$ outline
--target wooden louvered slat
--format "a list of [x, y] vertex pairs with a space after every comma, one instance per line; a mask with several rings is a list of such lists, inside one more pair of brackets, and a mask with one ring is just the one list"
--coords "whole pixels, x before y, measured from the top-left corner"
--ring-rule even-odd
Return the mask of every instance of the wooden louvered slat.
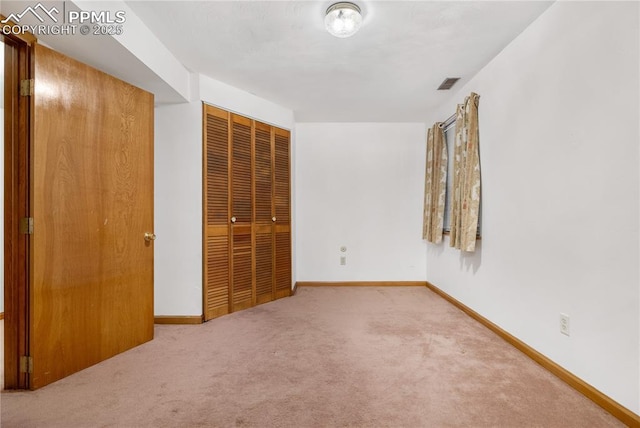
[[234, 118], [232, 129], [232, 215], [237, 218], [237, 223], [250, 223], [252, 220], [251, 182], [252, 178], [251, 169], [251, 126], [243, 123], [239, 122]]
[[273, 286], [273, 266], [274, 262], [273, 253], [273, 235], [270, 231], [266, 233], [256, 233], [256, 240], [255, 256], [256, 264], [256, 301], [258, 304], [267, 302], [274, 299]]
[[276, 235], [275, 261], [276, 293], [276, 299], [290, 295], [291, 287], [291, 237], [290, 232], [277, 232]]
[[271, 127], [260, 123], [256, 123], [255, 134], [255, 161], [254, 165], [255, 171], [255, 212], [256, 210], [255, 221], [258, 223], [271, 223], [272, 213], [272, 168]]
[[228, 221], [228, 125], [227, 119], [208, 114], [206, 118], [206, 197], [206, 219], [207, 225], [225, 225]]
[[205, 321], [210, 319], [229, 313], [229, 248], [228, 235], [207, 237], [206, 246], [207, 255], [206, 259], [205, 298]]
[[290, 224], [290, 210], [289, 206], [290, 192], [289, 143], [289, 132], [278, 129], [275, 135], [275, 163], [274, 161], [275, 169], [274, 173], [275, 179], [275, 190], [274, 194], [275, 212], [277, 220], [277, 224]]
[[244, 233], [237, 233], [234, 228], [233, 239], [233, 281], [232, 306], [234, 311], [244, 309], [252, 305], [252, 255], [251, 234], [249, 229]]

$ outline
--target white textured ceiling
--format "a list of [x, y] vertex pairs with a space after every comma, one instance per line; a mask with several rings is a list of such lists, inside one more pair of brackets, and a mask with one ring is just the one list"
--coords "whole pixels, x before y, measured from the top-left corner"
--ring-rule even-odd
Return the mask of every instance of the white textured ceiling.
[[[364, 14], [364, 25], [355, 36], [345, 39], [334, 38], [325, 31], [323, 22], [324, 12], [332, 1], [126, 1], [131, 8], [161, 41], [186, 67], [294, 110], [297, 121], [423, 121], [427, 112], [441, 103], [453, 92], [472, 77], [545, 10], [552, 2], [535, 1], [471, 2], [447, 1], [357, 1]], [[435, 90], [445, 77], [462, 77], [450, 92]]]

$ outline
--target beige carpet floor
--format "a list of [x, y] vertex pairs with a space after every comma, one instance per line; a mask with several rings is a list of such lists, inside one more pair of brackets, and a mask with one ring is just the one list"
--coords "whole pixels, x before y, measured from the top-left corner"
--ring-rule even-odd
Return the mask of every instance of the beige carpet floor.
[[156, 326], [155, 340], [34, 392], [2, 392], [2, 427], [426, 427], [607, 427], [622, 426], [617, 420], [428, 289], [420, 287], [357, 288], [346, 287], [300, 288], [297, 295], [195, 326]]

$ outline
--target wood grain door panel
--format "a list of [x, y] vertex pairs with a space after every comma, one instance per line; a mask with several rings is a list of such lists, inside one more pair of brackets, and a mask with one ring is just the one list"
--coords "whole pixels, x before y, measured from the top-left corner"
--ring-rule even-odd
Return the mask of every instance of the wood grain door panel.
[[38, 388], [147, 341], [153, 339], [153, 244], [145, 241], [144, 232], [153, 232], [153, 95], [37, 44], [34, 51], [35, 93], [33, 100], [33, 141], [32, 210], [35, 228], [31, 243], [32, 265], [30, 346], [34, 364], [30, 387]]
[[269, 224], [265, 226], [256, 226], [255, 231], [255, 257], [256, 263], [255, 267], [256, 277], [255, 283], [256, 295], [256, 304], [262, 304], [274, 300], [275, 292], [274, 263], [274, 241], [273, 226]]
[[252, 226], [253, 218], [253, 197], [252, 186], [253, 176], [252, 165], [253, 161], [252, 150], [253, 129], [251, 119], [231, 113], [230, 117], [231, 127], [231, 212], [233, 220], [231, 224], [232, 272], [231, 287], [232, 311], [244, 309], [252, 306], [254, 301], [253, 276]]
[[229, 150], [228, 133], [229, 129], [227, 112], [212, 108], [207, 108], [205, 112], [205, 121], [206, 125], [204, 130], [205, 148], [204, 158], [205, 162], [205, 203], [206, 213], [205, 220], [207, 226], [227, 226], [229, 221]]
[[203, 234], [203, 304], [204, 320], [206, 321], [230, 312], [231, 292], [231, 268], [230, 257], [231, 239], [229, 227], [231, 200], [229, 196], [230, 192], [230, 184], [229, 175], [231, 167], [229, 128], [229, 113], [211, 106], [203, 105], [203, 120], [204, 124], [203, 135], [204, 143], [203, 164], [203, 217], [204, 221]]
[[274, 300], [275, 294], [274, 260], [273, 256], [274, 244], [274, 232], [275, 224], [273, 220], [275, 214], [273, 200], [273, 127], [263, 123], [255, 122], [254, 156], [255, 156], [254, 166], [255, 222], [254, 232], [255, 236], [255, 281], [256, 305]]
[[253, 306], [253, 288], [252, 279], [253, 275], [252, 266], [252, 246], [251, 225], [239, 225], [232, 228], [232, 309], [234, 311], [245, 309]]
[[290, 138], [290, 131], [275, 128], [274, 161], [274, 196], [275, 214], [278, 225], [290, 225], [290, 156], [289, 152]]
[[207, 320], [229, 313], [230, 273], [229, 264], [229, 250], [230, 244], [229, 239], [228, 226], [221, 227], [211, 227], [207, 228], [206, 242], [205, 269], [204, 300], [205, 298], [205, 320]]
[[276, 298], [290, 296], [292, 283], [291, 272], [291, 237], [290, 214], [290, 131], [275, 128], [274, 133], [274, 205], [276, 220], [274, 260], [275, 264], [275, 278]]
[[263, 123], [255, 122], [255, 139], [254, 144], [255, 160], [254, 164], [255, 188], [255, 223], [259, 225], [271, 225], [274, 214], [273, 209], [273, 179], [272, 175], [273, 171], [272, 158], [272, 127]]
[[252, 150], [252, 133], [251, 120], [237, 115], [231, 114], [231, 142], [232, 146], [231, 173], [232, 178], [231, 189], [232, 198], [231, 213], [236, 220], [234, 225], [252, 224], [252, 158], [251, 154]]
[[276, 298], [280, 298], [290, 296], [291, 290], [291, 236], [290, 232], [286, 227], [282, 227], [282, 231], [276, 232], [275, 237], [276, 244], [275, 247], [275, 264]]

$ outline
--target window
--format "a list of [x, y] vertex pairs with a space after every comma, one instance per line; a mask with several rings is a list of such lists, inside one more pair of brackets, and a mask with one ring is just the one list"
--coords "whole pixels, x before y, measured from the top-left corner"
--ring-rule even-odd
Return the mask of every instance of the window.
[[[454, 163], [455, 133], [456, 135], [455, 116], [444, 121], [444, 129], [445, 141], [448, 156], [447, 179], [444, 214], [443, 225], [443, 230], [444, 234], [449, 235], [451, 228], [451, 202], [453, 191]], [[478, 222], [477, 237], [479, 238], [481, 234], [482, 201], [480, 204], [478, 215]]]
[[447, 149], [448, 159], [446, 193], [444, 213], [443, 230], [446, 235], [451, 231], [451, 202], [453, 185], [454, 163], [455, 132], [455, 121], [453, 123], [445, 127], [444, 132], [445, 138], [445, 142]]

